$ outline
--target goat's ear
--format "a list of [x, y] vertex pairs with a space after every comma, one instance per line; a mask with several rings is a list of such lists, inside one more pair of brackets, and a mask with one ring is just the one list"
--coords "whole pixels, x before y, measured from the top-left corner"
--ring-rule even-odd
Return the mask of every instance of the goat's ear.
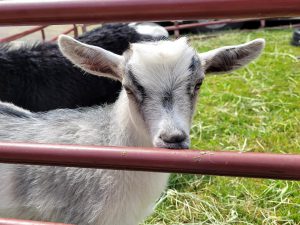
[[82, 43], [68, 36], [64, 35], [60, 35], [58, 41], [59, 48], [63, 55], [73, 63], [85, 71], [95, 75], [107, 77], [117, 80], [122, 81], [122, 73], [120, 69], [120, 65], [121, 65], [123, 61], [123, 57], [106, 50], [102, 48]]
[[247, 64], [256, 58], [260, 55], [265, 45], [265, 39], [257, 39], [241, 45], [232, 46], [228, 46], [220, 48], [203, 53], [198, 54], [203, 66], [206, 73], [223, 73], [231, 71], [239, 68]]

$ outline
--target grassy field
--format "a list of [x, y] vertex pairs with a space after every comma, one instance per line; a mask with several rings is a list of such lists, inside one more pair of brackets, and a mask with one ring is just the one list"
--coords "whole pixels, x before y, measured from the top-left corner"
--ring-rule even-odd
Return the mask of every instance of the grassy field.
[[[214, 38], [202, 40], [196, 38], [190, 43], [201, 52], [225, 45], [239, 44], [260, 37], [265, 38], [267, 45], [262, 56], [247, 67], [227, 75], [214, 75], [207, 77], [201, 90], [200, 97], [191, 133], [193, 149], [214, 150], [251, 151], [257, 152], [300, 153], [300, 63], [297, 58], [300, 54], [300, 47], [292, 47], [289, 43], [293, 31], [289, 30], [266, 30], [246, 32], [233, 31], [219, 34]], [[150, 225], [157, 224], [183, 224], [187, 225], [198, 224], [212, 224], [216, 225], [239, 224], [300, 224], [300, 182], [256, 179], [236, 178], [173, 174], [170, 180], [168, 188], [157, 205], [156, 211], [144, 224]]]

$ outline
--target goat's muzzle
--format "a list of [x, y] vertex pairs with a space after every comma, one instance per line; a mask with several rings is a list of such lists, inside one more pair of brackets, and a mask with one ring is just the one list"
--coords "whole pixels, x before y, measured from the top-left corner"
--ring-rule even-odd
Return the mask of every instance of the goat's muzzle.
[[158, 136], [154, 142], [154, 146], [156, 147], [172, 149], [188, 149], [190, 143], [188, 135], [183, 131], [176, 130], [176, 132], [172, 132], [168, 133], [169, 132], [163, 132]]

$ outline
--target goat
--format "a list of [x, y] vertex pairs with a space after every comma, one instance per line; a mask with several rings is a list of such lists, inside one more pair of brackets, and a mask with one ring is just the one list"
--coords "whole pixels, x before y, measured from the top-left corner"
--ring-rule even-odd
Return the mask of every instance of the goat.
[[[121, 55], [117, 55], [102, 48], [81, 43], [67, 36], [60, 36], [59, 45], [63, 55], [77, 66], [93, 75], [111, 78], [121, 83], [122, 87], [119, 97], [114, 104], [76, 109], [59, 109], [43, 113], [33, 113], [8, 103], [0, 103], [0, 141], [36, 142], [41, 143], [66, 143], [95, 145], [156, 147], [174, 149], [184, 149], [189, 148], [190, 142], [189, 134], [194, 110], [197, 100], [198, 93], [206, 72], [226, 72], [239, 68], [248, 63], [258, 56], [264, 47], [264, 39], [258, 39], [242, 45], [225, 47], [199, 54], [187, 44], [186, 38], [182, 38], [175, 41], [163, 41], [132, 44], [130, 48]], [[152, 212], [154, 203], [160, 196], [166, 186], [169, 174], [162, 173], [55, 167], [0, 164], [0, 217], [9, 217], [39, 220], [57, 221], [82, 225], [136, 225]]]
[[[89, 74], [83, 75], [83, 71], [75, 67], [61, 55], [57, 45], [53, 43], [42, 43], [31, 46], [24, 46], [17, 48], [11, 48], [6, 44], [0, 46], [0, 97], [1, 101], [10, 102], [31, 111], [46, 111], [59, 108], [74, 108], [84, 106], [91, 106], [96, 104], [111, 103], [117, 99], [121, 86], [119, 83], [106, 78], [93, 76]], [[161, 37], [142, 34], [136, 31], [144, 25], [110, 24], [108, 24], [84, 34], [77, 39], [83, 42], [104, 48], [117, 54], [121, 54], [128, 48], [130, 43], [160, 39]]]

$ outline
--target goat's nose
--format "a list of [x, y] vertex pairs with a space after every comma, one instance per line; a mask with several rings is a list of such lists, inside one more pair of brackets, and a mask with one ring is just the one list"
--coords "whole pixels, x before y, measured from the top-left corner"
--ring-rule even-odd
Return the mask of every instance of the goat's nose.
[[165, 142], [166, 143], [180, 143], [186, 140], [187, 136], [184, 131], [178, 131], [180, 132], [172, 133], [164, 133], [160, 134], [159, 138]]
[[187, 134], [183, 131], [179, 130], [173, 130], [172, 132], [168, 132], [166, 131], [161, 133], [155, 141], [154, 144], [155, 147], [173, 149], [185, 149], [189, 148], [189, 138]]

